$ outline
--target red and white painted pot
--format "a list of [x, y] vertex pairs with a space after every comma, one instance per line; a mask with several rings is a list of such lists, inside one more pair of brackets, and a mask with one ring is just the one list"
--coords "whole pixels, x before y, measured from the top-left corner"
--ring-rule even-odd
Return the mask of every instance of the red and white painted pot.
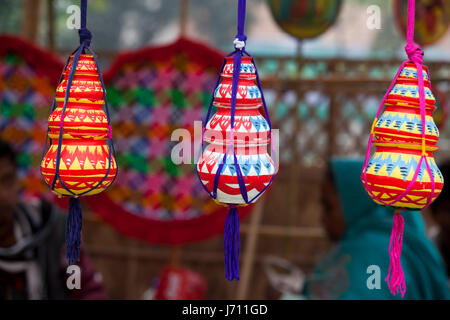
[[[202, 182], [210, 193], [213, 191], [214, 180], [220, 163], [224, 162], [219, 181], [217, 191], [217, 201], [226, 204], [246, 204], [242, 196], [237, 176], [235, 162], [231, 149], [228, 153], [225, 161], [223, 161], [227, 146], [223, 145], [210, 144], [204, 151], [197, 165], [198, 174]], [[241, 170], [249, 201], [258, 195], [270, 182], [275, 172], [275, 166], [270, 156], [267, 152], [267, 145], [258, 145], [260, 146], [246, 147], [236, 146], [236, 153], [237, 161]]]
[[[251, 57], [245, 56], [247, 57], [243, 57], [242, 56], [239, 79], [255, 80], [256, 78], [256, 70]], [[233, 75], [234, 61], [234, 57], [226, 57], [226, 62], [222, 72], [221, 75], [222, 78], [225, 79], [227, 78], [232, 79]]]
[[[245, 79], [239, 79], [236, 100], [236, 108], [253, 108], [260, 107], [262, 104], [261, 93], [258, 87], [254, 81]], [[218, 86], [214, 93], [214, 105], [218, 107], [222, 106], [229, 107], [231, 106], [232, 84], [232, 79], [224, 79]]]
[[[235, 113], [234, 122], [234, 143], [240, 145], [246, 144], [251, 145], [268, 144], [270, 140], [270, 129], [266, 120], [257, 109], [237, 109]], [[231, 116], [228, 108], [218, 108], [218, 110], [207, 124], [205, 134], [205, 142], [214, 143], [231, 144]]]
[[242, 174], [249, 201], [255, 200], [270, 182], [275, 174], [275, 166], [266, 148], [270, 142], [270, 129], [266, 120], [261, 114], [258, 108], [262, 106], [262, 94], [256, 83], [255, 67], [251, 57], [243, 57], [239, 77], [233, 131], [231, 127], [231, 97], [232, 93], [233, 57], [228, 57], [221, 76], [221, 81], [214, 93], [213, 103], [218, 109], [206, 125], [204, 139], [209, 144], [205, 149], [197, 165], [197, 170], [201, 180], [209, 192], [213, 191], [215, 177], [220, 164], [224, 161], [218, 184], [216, 201], [226, 204], [245, 204], [238, 181], [235, 159], [233, 153], [235, 147], [236, 159]]

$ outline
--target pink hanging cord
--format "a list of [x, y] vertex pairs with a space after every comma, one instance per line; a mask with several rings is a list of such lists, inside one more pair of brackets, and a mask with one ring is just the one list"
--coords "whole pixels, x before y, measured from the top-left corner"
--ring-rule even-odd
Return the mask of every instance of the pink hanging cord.
[[389, 252], [390, 258], [390, 262], [388, 274], [385, 279], [388, 284], [389, 289], [392, 294], [395, 295], [400, 292], [403, 298], [406, 291], [406, 288], [403, 270], [402, 269], [400, 257], [401, 256], [403, 239], [404, 221], [400, 209], [397, 209], [394, 215], [393, 222], [393, 226], [390, 241]]
[[[372, 141], [374, 134], [373, 130], [383, 108], [384, 103], [395, 84], [399, 75], [407, 62], [403, 62], [394, 78], [379, 107], [372, 129], [370, 136], [362, 173], [362, 179], [366, 189], [372, 197], [384, 205], [391, 206], [408, 194], [413, 187], [417, 179], [423, 163], [424, 162], [431, 181], [431, 193], [423, 209], [428, 207], [433, 200], [435, 192], [435, 180], [427, 158], [425, 130], [426, 130], [426, 105], [423, 74], [423, 52], [418, 45], [414, 43], [415, 5], [415, 0], [408, 0], [408, 4], [407, 43], [405, 47], [405, 51], [408, 57], [408, 62], [412, 62], [416, 65], [419, 91], [419, 102], [422, 127], [422, 154], [412, 180], [403, 193], [392, 199], [385, 201], [374, 195], [367, 181], [367, 171]], [[399, 208], [394, 215], [394, 221], [392, 230], [389, 250], [390, 260], [389, 272], [386, 278], [390, 291], [394, 295], [400, 292], [403, 298], [406, 290], [405, 281], [400, 259], [403, 237], [404, 221]]]
[[408, 56], [408, 62], [416, 63], [419, 92], [419, 100], [422, 129], [422, 154], [412, 180], [405, 191], [390, 201], [385, 201], [374, 195], [367, 181], [367, 171], [373, 137], [374, 136], [373, 129], [380, 115], [384, 105], [384, 103], [395, 84], [398, 77], [407, 62], [403, 62], [389, 88], [382, 100], [377, 112], [375, 120], [372, 127], [372, 131], [369, 137], [368, 145], [362, 172], [362, 179], [365, 186], [370, 195], [379, 202], [387, 206], [391, 206], [408, 194], [415, 184], [423, 162], [425, 163], [431, 182], [431, 194], [427, 201], [424, 209], [430, 205], [434, 197], [435, 183], [433, 173], [428, 162], [426, 150], [425, 137], [426, 123], [425, 121], [426, 107], [423, 76], [421, 75], [423, 59], [423, 52], [418, 45], [413, 42], [415, 17], [415, 0], [408, 0], [407, 44], [405, 50]]

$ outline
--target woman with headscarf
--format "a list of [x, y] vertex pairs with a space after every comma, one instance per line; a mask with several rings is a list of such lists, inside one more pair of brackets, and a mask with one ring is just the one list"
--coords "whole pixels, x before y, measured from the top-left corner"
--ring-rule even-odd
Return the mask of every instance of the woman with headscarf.
[[[336, 244], [333, 248], [306, 279], [303, 296], [308, 299], [402, 299], [400, 294], [393, 296], [390, 292], [384, 279], [388, 272], [389, 264], [389, 245], [394, 209], [378, 205], [372, 201], [363, 188], [360, 178], [363, 162], [358, 160], [334, 159], [330, 162], [328, 173], [322, 185], [322, 194], [324, 206], [323, 223], [329, 237]], [[404, 214], [405, 225], [401, 261], [405, 277], [406, 287], [405, 299], [449, 299], [449, 294], [446, 279], [446, 272], [441, 258], [435, 247], [426, 236], [424, 223], [420, 211], [412, 211]]]

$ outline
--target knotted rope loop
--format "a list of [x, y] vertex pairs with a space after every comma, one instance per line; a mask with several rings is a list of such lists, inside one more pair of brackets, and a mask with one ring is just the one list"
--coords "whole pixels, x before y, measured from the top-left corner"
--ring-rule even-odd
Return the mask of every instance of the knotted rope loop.
[[245, 40], [239, 40], [239, 38], [235, 38], [235, 40], [233, 42], [235, 49], [240, 50], [244, 49], [246, 44]]
[[422, 65], [423, 63], [423, 59], [424, 53], [420, 46], [412, 42], [413, 43], [408, 43], [405, 47], [405, 51], [407, 55], [409, 60], [414, 63]]
[[234, 42], [233, 41], [235, 49], [239, 50], [243, 50], [245, 47], [247, 38], [245, 34], [244, 33], [245, 20], [246, 12], [246, 0], [239, 0], [238, 3], [238, 14], [237, 33]]
[[92, 36], [91, 32], [86, 28], [81, 28], [78, 30], [80, 41], [80, 45], [84, 45], [85, 47], [89, 47], [91, 42]]
[[91, 42], [92, 36], [91, 32], [87, 29], [86, 25], [87, 15], [87, 0], [81, 0], [81, 14], [80, 21], [81, 23], [79, 31], [78, 30], [80, 41], [80, 45], [84, 45], [85, 47], [89, 47]]

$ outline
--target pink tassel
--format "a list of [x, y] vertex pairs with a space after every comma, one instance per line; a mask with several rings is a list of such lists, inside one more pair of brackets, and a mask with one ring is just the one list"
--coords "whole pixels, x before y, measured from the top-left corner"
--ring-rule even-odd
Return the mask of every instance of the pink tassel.
[[402, 251], [403, 234], [404, 226], [404, 220], [401, 214], [401, 210], [397, 210], [394, 215], [393, 222], [393, 226], [390, 241], [389, 251], [390, 259], [390, 263], [388, 275], [385, 279], [388, 285], [390, 291], [394, 296], [400, 291], [403, 299], [406, 289], [404, 275], [401, 264], [400, 256]]

